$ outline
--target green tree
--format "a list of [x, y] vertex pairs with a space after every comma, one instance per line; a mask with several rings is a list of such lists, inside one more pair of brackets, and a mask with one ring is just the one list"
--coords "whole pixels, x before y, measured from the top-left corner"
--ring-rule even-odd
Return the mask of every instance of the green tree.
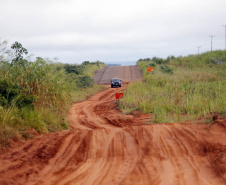
[[81, 64], [83, 65], [87, 65], [91, 63], [89, 61], [85, 61]]
[[23, 59], [23, 54], [26, 54], [27, 56], [28, 52], [27, 49], [22, 46], [22, 44], [16, 41], [14, 44], [12, 44], [11, 48], [15, 50], [15, 57], [17, 58], [13, 59], [13, 63], [17, 62]]

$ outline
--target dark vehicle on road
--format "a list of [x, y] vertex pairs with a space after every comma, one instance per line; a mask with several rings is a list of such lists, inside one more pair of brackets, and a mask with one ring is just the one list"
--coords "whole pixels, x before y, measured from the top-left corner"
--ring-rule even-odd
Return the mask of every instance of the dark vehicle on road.
[[117, 78], [112, 78], [111, 83], [111, 88], [113, 88], [114, 86], [118, 87], [116, 86], [121, 87], [121, 80], [120, 80]]

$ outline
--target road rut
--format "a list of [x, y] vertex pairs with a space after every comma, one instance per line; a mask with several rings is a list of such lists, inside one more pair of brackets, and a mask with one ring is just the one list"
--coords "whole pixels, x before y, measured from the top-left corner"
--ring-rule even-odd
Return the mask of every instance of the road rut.
[[128, 185], [132, 184], [141, 185], [215, 185], [222, 185], [226, 184], [226, 171], [225, 167], [226, 151], [226, 119], [218, 119], [211, 126], [207, 125], [198, 125], [189, 123], [183, 124], [179, 123], [163, 124], [148, 124], [149, 116], [136, 112], [130, 115], [124, 115], [117, 109], [114, 97], [115, 93], [124, 89], [122, 86], [122, 89], [114, 88], [109, 88], [91, 97], [86, 101], [74, 104], [70, 110], [70, 119], [72, 130], [43, 135], [28, 141], [19, 147], [10, 149], [7, 152], [0, 155], [0, 185], [6, 185], [10, 184], [37, 185], [72, 185], [76, 184], [83, 185]]

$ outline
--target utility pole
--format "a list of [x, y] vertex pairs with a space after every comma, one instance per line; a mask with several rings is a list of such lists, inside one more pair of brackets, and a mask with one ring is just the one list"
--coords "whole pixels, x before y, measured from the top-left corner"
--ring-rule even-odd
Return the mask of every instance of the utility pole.
[[226, 25], [222, 25], [225, 27], [225, 51], [226, 49]]
[[198, 56], [199, 54], [199, 49], [201, 46], [196, 47], [198, 48]]
[[212, 38], [216, 36], [209, 35], [211, 36], [208, 37], [211, 37], [211, 52], [212, 50]]

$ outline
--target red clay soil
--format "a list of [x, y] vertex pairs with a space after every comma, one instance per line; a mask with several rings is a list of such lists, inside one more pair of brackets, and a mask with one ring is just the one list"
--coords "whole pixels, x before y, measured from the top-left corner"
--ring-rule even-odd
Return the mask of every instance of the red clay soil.
[[123, 115], [116, 108], [115, 99], [114, 95], [120, 89], [116, 88], [112, 89], [110, 88], [93, 96], [86, 101], [78, 103], [73, 105], [70, 111], [70, 118], [72, 130], [49, 134], [39, 136], [33, 139], [26, 141], [23, 145], [12, 148], [0, 155], [0, 185], [6, 185], [10, 184], [21, 185], [73, 185], [77, 184], [86, 185], [136, 185], [222, 185], [226, 184], [226, 119], [217, 118], [212, 125], [206, 124], [199, 125], [190, 123], [152, 124], [147, 124], [150, 116], [137, 113], [130, 115]]

